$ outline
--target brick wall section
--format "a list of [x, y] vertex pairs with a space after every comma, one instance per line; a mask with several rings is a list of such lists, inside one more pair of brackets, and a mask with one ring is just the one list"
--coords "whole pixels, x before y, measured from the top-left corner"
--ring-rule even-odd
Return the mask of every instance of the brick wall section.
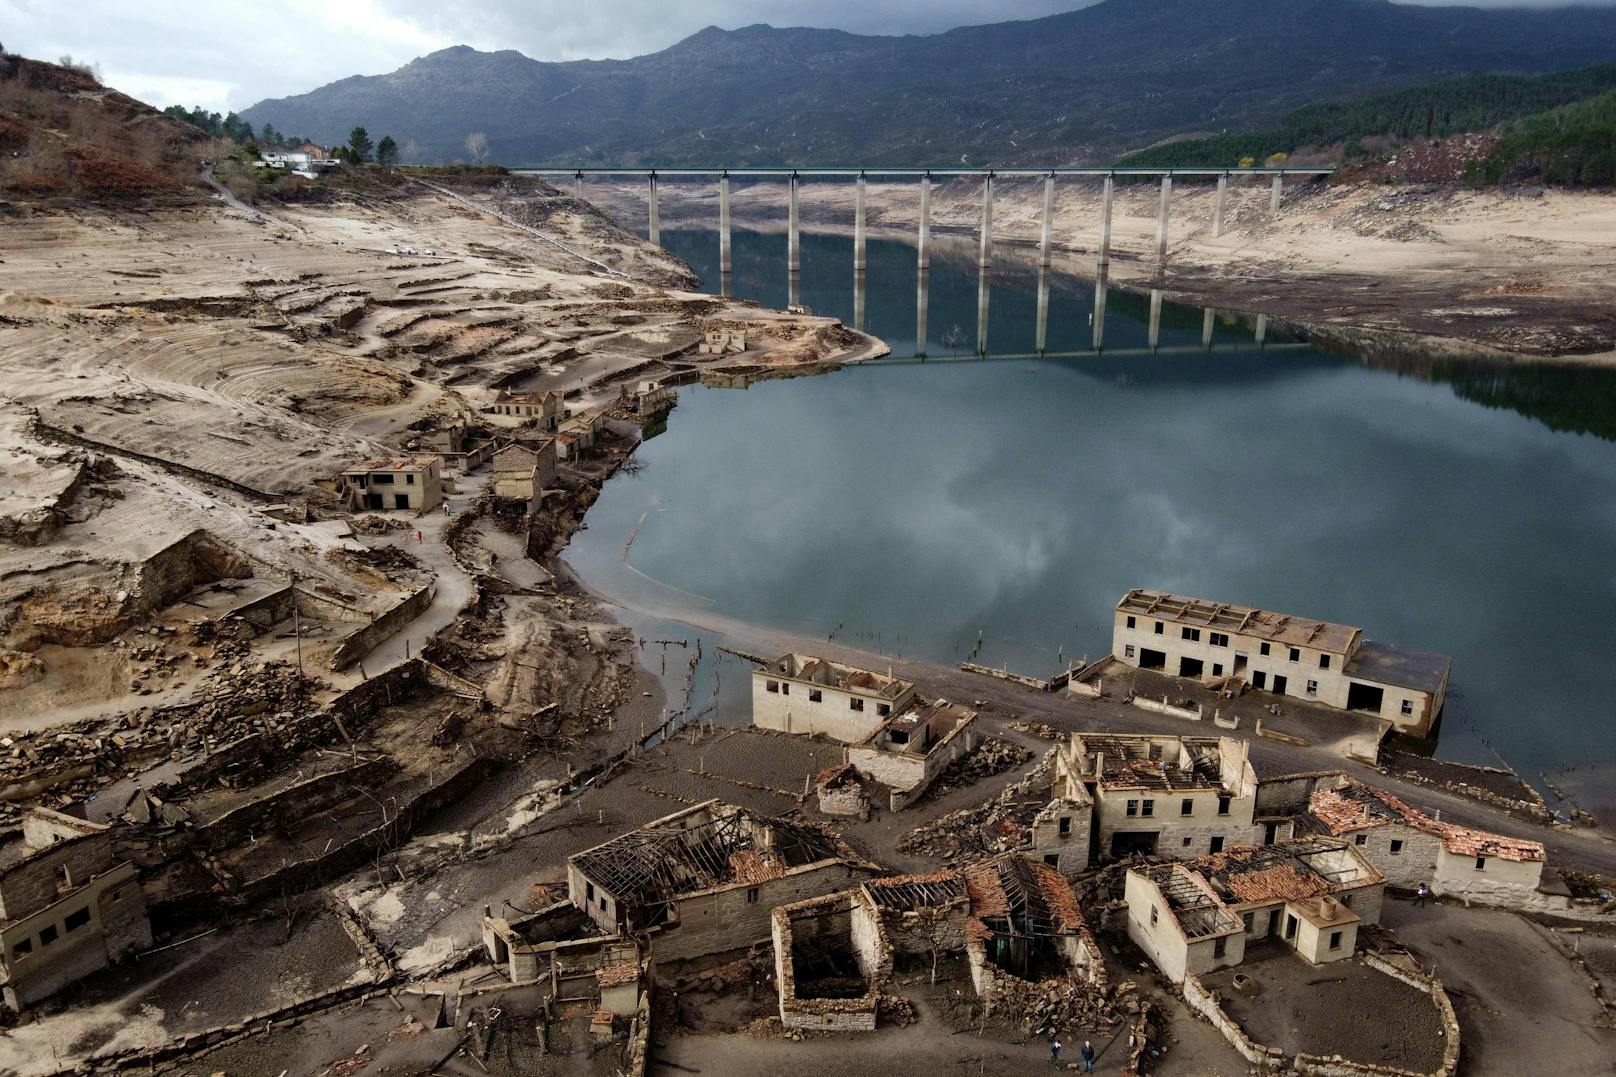
[[288, 584], [240, 606], [224, 615], [219, 622], [227, 635], [239, 639], [249, 639], [268, 631], [291, 616], [296, 603], [294, 587]]

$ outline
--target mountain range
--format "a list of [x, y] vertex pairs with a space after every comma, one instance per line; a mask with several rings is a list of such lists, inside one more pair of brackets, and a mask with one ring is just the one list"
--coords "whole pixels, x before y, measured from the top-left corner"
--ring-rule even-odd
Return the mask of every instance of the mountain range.
[[1100, 163], [1171, 136], [1269, 124], [1299, 105], [1476, 72], [1536, 72], [1616, 60], [1616, 8], [1578, 7], [1549, 10], [1426, 7], [1371, 0], [1106, 0], [1093, 6], [1041, 19], [966, 27], [935, 35], [891, 37], [758, 25], [729, 31], [710, 27], [662, 51], [626, 60], [541, 62], [514, 51], [484, 52], [460, 45], [419, 58], [387, 75], [349, 77], [304, 94], [260, 102], [242, 113], [248, 121], [329, 142], [341, 141], [354, 125], [413, 144], [422, 163], [465, 159], [468, 133], [485, 133], [491, 160], [506, 164], [734, 165]]

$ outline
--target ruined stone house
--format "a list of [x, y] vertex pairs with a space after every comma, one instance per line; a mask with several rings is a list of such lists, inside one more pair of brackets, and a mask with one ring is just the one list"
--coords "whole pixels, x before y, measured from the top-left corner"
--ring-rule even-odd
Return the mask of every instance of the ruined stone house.
[[1254, 689], [1381, 717], [1401, 732], [1423, 737], [1432, 729], [1445, 701], [1451, 658], [1364, 640], [1360, 628], [1137, 588], [1119, 600], [1114, 612], [1113, 657], [1131, 667], [1200, 680], [1238, 679]]
[[966, 926], [966, 953], [974, 985], [990, 1013], [1001, 1008], [1025, 1009], [1039, 996], [1063, 988], [1103, 987], [1106, 978], [1103, 956], [1082, 914], [1071, 885], [1058, 870], [1018, 853], [1007, 853], [961, 871], [970, 901], [970, 919]]
[[[1274, 841], [1278, 833], [1255, 825], [1257, 776], [1248, 759], [1249, 743], [1232, 737], [1192, 737], [1157, 735], [1073, 734], [1056, 755], [1056, 795], [1078, 805], [1089, 800], [1094, 808], [1088, 850], [1096, 857], [1121, 858], [1140, 853], [1188, 858], [1243, 844]], [[1062, 860], [1062, 870], [1074, 870], [1075, 851]]]
[[924, 703], [917, 698], [889, 718], [861, 742], [847, 748], [847, 764], [888, 791], [888, 807], [898, 811], [914, 802], [950, 764], [970, 753], [977, 743], [973, 730], [977, 712], [942, 699]]
[[559, 459], [574, 459], [594, 449], [601, 433], [605, 429], [606, 415], [604, 409], [594, 408], [579, 413], [561, 423], [556, 437], [557, 453]]
[[786, 733], [823, 734], [847, 744], [862, 744], [914, 699], [915, 685], [891, 676], [813, 656], [789, 653], [752, 672], [752, 713], [754, 726]]
[[360, 461], [342, 472], [342, 493], [352, 511], [379, 511], [402, 510], [421, 512], [436, 508], [443, 500], [442, 462], [437, 456], [410, 455], [388, 458], [373, 458]]
[[1410, 890], [1426, 882], [1436, 894], [1480, 903], [1516, 907], [1529, 906], [1538, 900], [1545, 860], [1544, 846], [1538, 842], [1502, 836], [1440, 822], [1388, 792], [1340, 775], [1338, 784], [1313, 790], [1298, 829], [1349, 841], [1381, 871], [1389, 885]]
[[22, 831], [0, 846], [0, 990], [7, 1005], [18, 1011], [131, 953], [150, 947], [152, 939], [145, 899], [133, 866], [115, 856], [109, 826], [37, 807], [24, 817]]
[[640, 379], [631, 390], [626, 384], [621, 391], [621, 401], [625, 407], [642, 416], [671, 408], [676, 398], [675, 390], [659, 379]]
[[772, 910], [771, 925], [780, 1018], [784, 1027], [839, 1031], [874, 1031], [882, 988], [892, 972], [892, 949], [886, 935], [880, 911], [866, 890], [854, 889], [784, 905]]
[[490, 414], [510, 417], [532, 422], [542, 431], [555, 432], [566, 415], [563, 394], [556, 391], [534, 392], [512, 392], [500, 389], [492, 402], [483, 410]]
[[495, 497], [533, 502], [541, 496], [544, 490], [555, 481], [557, 466], [556, 438], [544, 439], [506, 446], [495, 453], [488, 488]]
[[1200, 974], [1243, 962], [1248, 946], [1274, 939], [1313, 965], [1348, 958], [1354, 953], [1359, 926], [1379, 922], [1385, 879], [1349, 842], [1309, 838], [1263, 846], [1243, 846], [1184, 863], [1166, 863], [1128, 870], [1125, 883], [1128, 935], [1172, 982], [1182, 983], [1187, 973]]
[[420, 442], [425, 449], [436, 453], [442, 462], [444, 472], [466, 474], [481, 468], [493, 457], [499, 445], [494, 439], [472, 437], [465, 425], [457, 423], [443, 430], [431, 431], [421, 435]]
[[747, 333], [743, 330], [712, 329], [704, 332], [702, 341], [697, 349], [699, 354], [717, 356], [742, 353], [748, 349]]
[[678, 960], [729, 950], [770, 938], [772, 910], [777, 906], [842, 890], [874, 870], [835, 837], [818, 827], [764, 816], [713, 800], [676, 812], [568, 859], [568, 898], [604, 932], [629, 936], [652, 935], [659, 960]]
[[874, 1030], [882, 987], [896, 970], [936, 970], [943, 957], [964, 953], [974, 988], [989, 1012], [1049, 1013], [1076, 999], [1089, 999], [1103, 992], [1106, 980], [1104, 961], [1069, 883], [1056, 869], [1011, 852], [964, 869], [870, 879], [849, 890], [775, 909], [773, 931], [781, 1020], [787, 1027], [853, 1031]]

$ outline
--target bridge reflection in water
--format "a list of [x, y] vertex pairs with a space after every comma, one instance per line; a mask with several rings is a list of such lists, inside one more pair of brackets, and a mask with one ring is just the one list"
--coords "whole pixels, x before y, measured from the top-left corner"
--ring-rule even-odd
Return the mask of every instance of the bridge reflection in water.
[[[1161, 346], [1161, 331], [1164, 301], [1162, 289], [1150, 289], [1145, 347], [1105, 348], [1105, 331], [1108, 294], [1112, 285], [1104, 268], [1095, 276], [1093, 306], [1090, 316], [1091, 346], [1088, 350], [1051, 350], [1047, 349], [1052, 270], [1040, 265], [1037, 281], [1033, 350], [993, 353], [989, 347], [990, 301], [993, 273], [984, 267], [978, 273], [976, 341], [974, 354], [951, 354], [934, 357], [927, 350], [930, 297], [930, 269], [918, 269], [915, 332], [916, 347], [914, 356], [893, 356], [877, 362], [950, 361], [975, 361], [986, 359], [1069, 358], [1099, 355], [1124, 356], [1160, 354], [1191, 354], [1214, 350], [1219, 311], [1211, 308], [1203, 309], [1200, 344]], [[1268, 316], [1258, 314], [1252, 322], [1252, 345], [1269, 350], [1309, 349], [1307, 342], [1291, 341], [1268, 344]], [[854, 278], [853, 328], [864, 331], [866, 273], [858, 272]], [[1243, 350], [1250, 346], [1243, 341], [1227, 347]], [[795, 279], [790, 289], [793, 295], [800, 294]]]

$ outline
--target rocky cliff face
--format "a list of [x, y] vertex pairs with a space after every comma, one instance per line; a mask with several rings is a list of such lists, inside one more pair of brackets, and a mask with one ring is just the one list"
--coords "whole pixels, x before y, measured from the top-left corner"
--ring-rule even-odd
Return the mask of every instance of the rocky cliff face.
[[349, 78], [299, 96], [262, 102], [243, 113], [247, 120], [336, 142], [357, 124], [415, 143], [424, 162], [466, 158], [465, 135], [485, 132], [493, 159], [505, 163], [659, 163], [793, 164], [1102, 161], [1174, 133], [1263, 123], [1302, 103], [1476, 71], [1538, 71], [1616, 59], [1616, 9], [1572, 8], [1553, 12], [1420, 7], [1373, 0], [1107, 0], [1092, 7], [1044, 19], [967, 27], [932, 36], [874, 37], [824, 30], [752, 26], [731, 31], [709, 28], [661, 52], [623, 61], [539, 62], [512, 51], [486, 53], [460, 46], [423, 57], [388, 75]]

